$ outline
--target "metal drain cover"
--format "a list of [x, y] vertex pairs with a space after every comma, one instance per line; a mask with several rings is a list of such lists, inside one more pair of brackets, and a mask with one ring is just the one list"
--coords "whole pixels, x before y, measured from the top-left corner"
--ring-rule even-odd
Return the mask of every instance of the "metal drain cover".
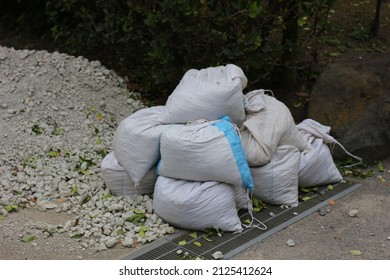
[[[361, 187], [361, 184], [341, 183], [335, 185], [333, 190], [329, 190], [325, 187], [319, 187], [316, 191], [309, 194], [310, 199], [299, 203], [298, 207], [286, 209], [278, 206], [267, 205], [266, 209], [254, 214], [254, 217], [267, 225], [267, 230], [262, 230], [256, 227], [247, 228], [240, 233], [225, 233], [220, 237], [216, 236], [210, 237], [213, 242], [208, 242], [203, 238], [204, 232], [198, 232], [195, 238], [189, 235], [190, 231], [180, 230], [174, 234], [156, 241], [124, 258], [126, 260], [176, 260], [181, 259], [184, 255], [178, 255], [177, 250], [188, 252], [188, 256], [194, 258], [198, 257], [204, 259], [213, 259], [212, 254], [217, 251], [222, 251], [226, 260], [282, 229], [309, 215], [328, 204], [329, 198], [337, 199]], [[242, 222], [250, 216], [245, 210], [238, 213]], [[186, 241], [184, 245], [179, 245], [179, 241]], [[254, 225], [260, 225], [255, 220]], [[200, 247], [197, 242], [201, 243]]]

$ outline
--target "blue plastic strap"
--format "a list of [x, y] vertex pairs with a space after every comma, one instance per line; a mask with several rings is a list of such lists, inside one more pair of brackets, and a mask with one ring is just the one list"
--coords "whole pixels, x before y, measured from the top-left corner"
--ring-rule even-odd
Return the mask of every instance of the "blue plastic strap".
[[232, 125], [230, 117], [226, 116], [211, 125], [218, 127], [219, 131], [223, 132], [230, 145], [233, 155], [240, 173], [242, 182], [242, 186], [246, 189], [253, 190], [254, 186], [247, 159], [239, 137], [237, 133], [234, 129], [234, 126]]

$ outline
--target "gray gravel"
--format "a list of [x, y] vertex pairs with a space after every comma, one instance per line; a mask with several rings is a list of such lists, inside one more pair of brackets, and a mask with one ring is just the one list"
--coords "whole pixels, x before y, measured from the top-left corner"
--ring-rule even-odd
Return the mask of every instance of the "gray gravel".
[[[119, 122], [134, 112], [144, 107], [138, 93], [130, 92], [125, 88], [125, 80], [112, 71], [101, 65], [100, 61], [89, 61], [82, 57], [74, 57], [64, 54], [30, 50], [17, 50], [0, 46], [0, 145], [0, 222], [5, 225], [10, 216], [24, 208], [33, 208], [41, 212], [66, 213], [70, 218], [62, 223], [33, 225], [27, 224], [16, 233], [21, 238], [27, 234], [46, 237], [60, 234], [72, 239], [78, 239], [82, 247], [98, 251], [107, 250], [116, 246], [131, 247], [135, 244], [145, 244], [175, 231], [153, 213], [152, 198], [147, 195], [133, 198], [129, 197], [111, 196], [103, 181], [100, 170], [101, 159], [111, 150], [113, 135]], [[137, 213], [142, 212], [145, 217], [140, 221], [145, 227], [126, 221]], [[39, 247], [39, 237], [32, 242]]]

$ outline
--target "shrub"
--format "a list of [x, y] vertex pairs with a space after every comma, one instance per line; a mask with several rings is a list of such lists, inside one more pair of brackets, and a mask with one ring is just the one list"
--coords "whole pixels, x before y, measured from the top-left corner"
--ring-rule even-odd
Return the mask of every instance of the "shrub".
[[270, 80], [276, 66], [296, 67], [298, 38], [294, 40], [283, 38], [287, 20], [291, 15], [288, 10], [295, 6], [297, 13], [294, 18], [298, 20], [297, 25], [301, 32], [304, 28], [309, 30], [318, 29], [318, 17], [325, 18], [328, 9], [333, 0], [314, 0], [308, 1], [286, 0], [237, 0], [233, 1], [211, 0], [164, 0], [160, 1], [114, 0], [38, 0], [45, 3], [46, 18], [41, 21], [48, 22], [53, 37], [61, 50], [76, 55], [82, 55], [92, 59], [99, 59], [106, 65], [127, 76], [131, 82], [139, 85], [141, 92], [147, 93], [154, 98], [164, 98], [171, 93], [185, 72], [191, 68], [202, 68], [232, 63], [241, 67], [250, 80], [249, 88], [264, 87]]

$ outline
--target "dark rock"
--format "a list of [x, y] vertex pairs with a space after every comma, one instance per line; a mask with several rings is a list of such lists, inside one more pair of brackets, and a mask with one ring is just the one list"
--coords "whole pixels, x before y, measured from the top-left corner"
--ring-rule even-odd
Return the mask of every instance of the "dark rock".
[[[313, 91], [309, 102], [308, 117], [331, 127], [331, 135], [335, 138], [352, 154], [362, 157], [364, 162], [370, 162], [390, 156], [390, 53], [386, 54], [365, 54], [358, 57], [348, 58], [335, 63], [322, 73]], [[348, 157], [341, 149], [335, 148], [335, 158], [344, 158]]]

